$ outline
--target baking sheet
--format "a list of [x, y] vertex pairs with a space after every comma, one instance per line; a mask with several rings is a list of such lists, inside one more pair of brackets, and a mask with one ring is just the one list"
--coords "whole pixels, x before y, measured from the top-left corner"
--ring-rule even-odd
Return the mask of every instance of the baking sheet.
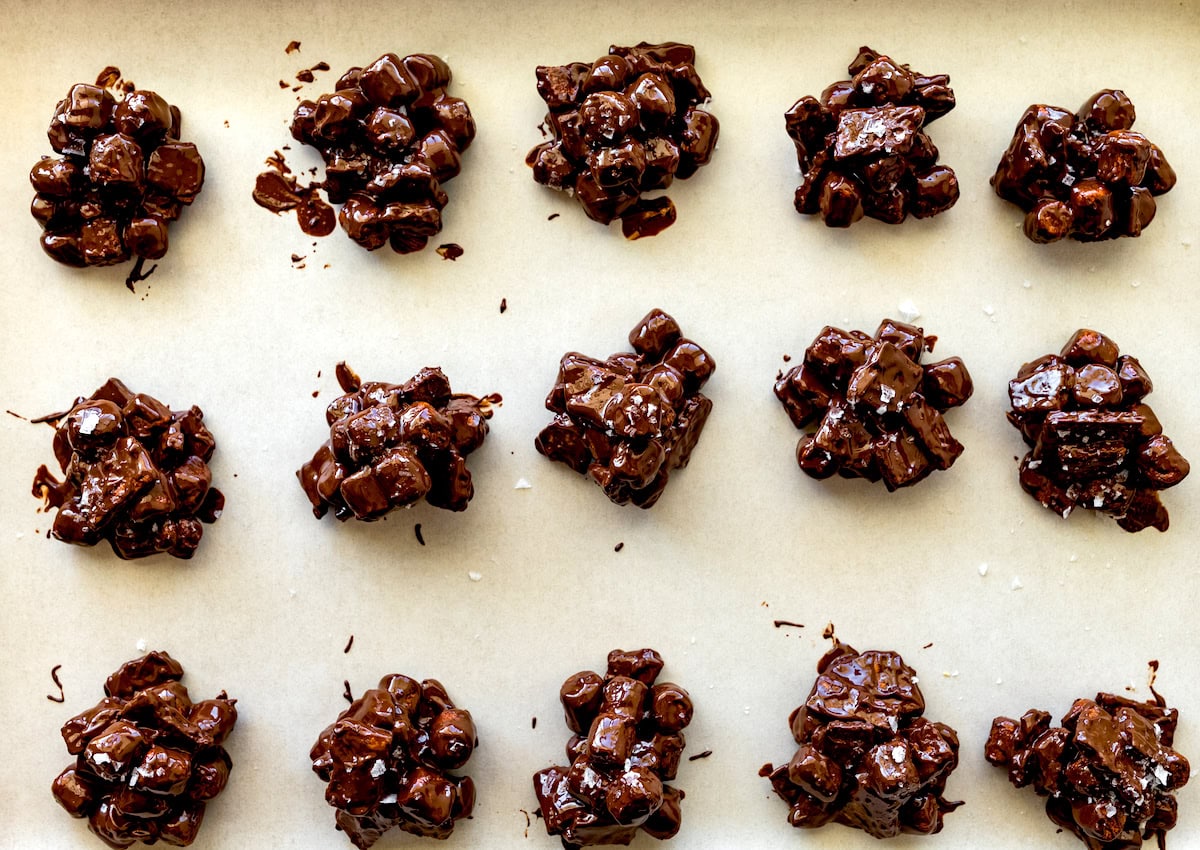
[[[389, 671], [440, 678], [476, 719], [483, 743], [469, 765], [480, 792], [474, 819], [459, 824], [447, 848], [557, 847], [536, 820], [526, 834], [533, 771], [560, 760], [566, 739], [556, 689], [569, 673], [602, 666], [609, 648], [655, 646], [698, 705], [686, 754], [714, 753], [680, 768], [685, 818], [673, 848], [873, 848], [873, 839], [839, 826], [797, 835], [757, 767], [792, 755], [786, 716], [810, 688], [826, 622], [857, 648], [897, 648], [919, 672], [930, 716], [958, 728], [964, 749], [947, 794], [967, 801], [934, 840], [897, 839], [890, 847], [1081, 847], [1054, 830], [1031, 791], [1016, 791], [981, 756], [990, 718], [1039, 706], [1061, 716], [1074, 697], [1105, 689], [1147, 697], [1146, 661], [1160, 659], [1159, 689], [1184, 712], [1177, 745], [1186, 756], [1200, 753], [1200, 647], [1192, 615], [1200, 500], [1195, 476], [1166, 495], [1173, 529], [1132, 535], [1088, 514], [1061, 521], [1018, 489], [1014, 461], [1023, 444], [1004, 419], [1006, 382], [1024, 360], [1058, 348], [1079, 325], [1100, 328], [1141, 359], [1156, 383], [1153, 406], [1184, 455], [1200, 456], [1195, 370], [1200, 162], [1191, 118], [1198, 106], [1192, 70], [1200, 17], [1191, 3], [899, 4], [862, 0], [850, 3], [381, 4], [301, 4], [1, 4], [0, 54], [9, 58], [0, 132], [0, 196], [4, 202], [0, 406], [28, 417], [59, 409], [112, 374], [176, 407], [199, 404], [218, 440], [213, 476], [229, 501], [193, 560], [118, 561], [108, 552], [51, 543], [28, 485], [38, 464], [52, 461], [49, 429], [0, 414], [0, 849], [101, 846], [53, 802], [48, 783], [68, 761], [57, 727], [100, 697], [104, 677], [145, 645], [175, 654], [197, 699], [223, 688], [240, 700], [231, 786], [211, 807], [195, 848], [347, 847], [305, 757], [318, 732], [343, 709], [342, 680], [359, 693]], [[296, 96], [276, 83], [323, 59], [334, 68], [300, 94], [329, 91], [339, 71], [387, 52], [436, 52], [448, 60], [481, 130], [450, 193], [443, 240], [464, 246], [462, 259], [365, 253], [338, 234], [317, 243], [253, 204], [249, 192], [265, 156], [284, 144]], [[533, 183], [522, 157], [540, 138], [533, 66], [599, 57], [609, 42], [692, 41], [722, 129], [714, 163], [670, 190], [680, 220], [661, 236], [631, 243], [587, 220], [572, 201]], [[171, 252], [134, 296], [121, 285], [126, 269], [75, 271], [51, 263], [38, 248], [26, 171], [47, 149], [44, 132], [56, 99], [109, 64], [183, 108], [185, 138], [198, 143], [209, 168], [204, 193], [171, 229]], [[973, 400], [948, 418], [967, 451], [952, 470], [895, 495], [861, 482], [810, 482], [794, 465], [796, 434], [769, 389], [785, 353], [797, 356], [825, 322], [870, 330], [911, 299], [943, 356], [964, 356], [978, 387]], [[652, 306], [665, 307], [715, 358], [714, 411], [692, 462], [651, 512], [609, 505], [595, 486], [537, 455], [532, 446], [559, 356], [569, 349], [601, 356], [623, 349], [627, 330]], [[781, 114], [796, 99], [839, 79], [862, 43], [927, 73], [950, 73], [959, 106], [933, 127], [933, 138], [961, 181], [963, 197], [949, 214], [895, 228], [866, 221], [843, 233], [792, 212], [797, 167]], [[323, 439], [323, 408], [337, 393], [332, 366], [344, 358], [367, 379], [402, 380], [423, 365], [442, 365], [458, 390], [505, 396], [485, 446], [469, 459], [477, 494], [464, 515], [419, 506], [372, 525], [315, 522], [293, 473]], [[1102, 86], [1123, 87], [1138, 107], [1137, 127], [1165, 150], [1180, 180], [1141, 239], [1035, 247], [1020, 234], [1021, 212], [993, 196], [986, 182], [1024, 107], [1037, 100], [1073, 108]], [[1184, 789], [1172, 847], [1200, 846], [1196, 785]], [[59, 663], [66, 704], [46, 702]], [[292, 167], [317, 164], [311, 151], [291, 151]], [[775, 618], [806, 623], [803, 630], [772, 628]], [[415, 845], [397, 834], [379, 848]]]

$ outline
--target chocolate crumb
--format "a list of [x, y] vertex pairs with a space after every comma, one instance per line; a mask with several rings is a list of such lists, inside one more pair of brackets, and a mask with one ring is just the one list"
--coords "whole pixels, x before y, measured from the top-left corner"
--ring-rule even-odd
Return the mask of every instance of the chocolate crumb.
[[777, 619], [772, 622], [775, 628], [787, 627], [804, 628], [804, 624], [786, 620]]
[[824, 629], [822, 635], [823, 639], [829, 639], [834, 637], [835, 630], [834, 625], [831, 621]]
[[786, 363], [791, 361], [791, 357], [790, 355], [785, 353], [782, 357], [783, 361]]
[[149, 278], [157, 268], [157, 263], [151, 266], [149, 270], [143, 273], [143, 269], [146, 257], [139, 255], [136, 261], [125, 281], [125, 285], [131, 292], [135, 292], [134, 285]]
[[24, 421], [30, 421], [23, 416], [11, 410], [4, 411], [9, 415], [16, 418], [20, 419]]
[[306, 259], [306, 255], [300, 255], [293, 253], [291, 256], [291, 261], [294, 265]]
[[322, 370], [318, 370], [318, 372], [316, 374], [317, 379], [320, 379], [322, 375]]
[[351, 634], [348, 641], [343, 650], [344, 654], [348, 654], [352, 647], [355, 639], [353, 634]]
[[425, 546], [426, 544], [422, 534], [421, 523], [417, 523], [414, 527], [414, 532], [417, 540], [420, 545]]
[[51, 671], [51, 676], [54, 684], [59, 690], [59, 694], [57, 697], [53, 695], [47, 695], [47, 699], [52, 702], [61, 704], [65, 702], [65, 696], [62, 684], [58, 676], [58, 672], [62, 666], [61, 664], [53, 667]]
[[301, 47], [301, 42], [297, 40], [292, 40], [285, 49], [285, 53], [290, 55], [295, 52], [299, 52]]
[[688, 757], [688, 761], [691, 762], [698, 760], [707, 758], [712, 755], [712, 750], [706, 750], [701, 752], [694, 755]]
[[553, 213], [548, 216], [547, 220], [552, 221], [560, 217], [560, 213]]
[[927, 649], [932, 647], [934, 642], [930, 642], [923, 646], [922, 649]]
[[500, 314], [504, 314], [507, 309], [507, 302], [506, 298], [502, 298], [500, 304], [499, 310]]
[[282, 89], [286, 89], [290, 87], [290, 84], [283, 80], [279, 80], [279, 87]]
[[228, 119], [223, 122], [224, 123], [224, 127], [229, 128], [230, 126]]
[[96, 78], [96, 86], [103, 88], [112, 88], [117, 84], [121, 77], [121, 73], [120, 69], [114, 66], [106, 66]]
[[312, 393], [312, 397], [316, 399], [319, 395], [319, 390], [314, 390]]
[[311, 69], [304, 69], [296, 73], [296, 79], [303, 83], [312, 83], [315, 79], [314, 75]]
[[614, 552], [618, 552], [622, 551], [625, 545], [623, 541], [615, 545]]
[[446, 243], [436, 247], [436, 252], [445, 260], [455, 261], [464, 254], [464, 249], [456, 243]]
[[350, 687], [348, 680], [344, 680], [344, 691], [343, 695], [347, 702], [352, 704], [354, 702]]

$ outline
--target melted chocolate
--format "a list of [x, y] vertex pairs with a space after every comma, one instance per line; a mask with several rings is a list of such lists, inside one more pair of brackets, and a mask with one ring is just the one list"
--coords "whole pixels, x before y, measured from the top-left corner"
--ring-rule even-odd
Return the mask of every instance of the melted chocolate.
[[[192, 203], [204, 184], [204, 163], [194, 144], [180, 141], [181, 112], [152, 91], [136, 89], [131, 82], [118, 84], [120, 70], [110, 66], [100, 74], [96, 85], [76, 84], [57, 106], [48, 131], [50, 143], [58, 157], [43, 157], [31, 170], [30, 179], [36, 193], [31, 212], [42, 228], [41, 244], [46, 253], [58, 261], [71, 266], [106, 266], [125, 262], [132, 258], [156, 260], [166, 255], [168, 223], [178, 218], [183, 207]], [[139, 270], [126, 281], [131, 289]]]
[[452, 834], [456, 821], [471, 816], [476, 793], [471, 778], [451, 773], [464, 767], [479, 742], [470, 713], [453, 705], [444, 687], [435, 680], [417, 681], [394, 673], [383, 678], [376, 689], [369, 689], [322, 732], [310, 752], [313, 771], [327, 784], [325, 800], [336, 809], [336, 825], [359, 850], [366, 850], [393, 827], [418, 836], [446, 839]]
[[1094, 94], [1075, 114], [1057, 106], [1033, 105], [1026, 110], [990, 182], [999, 196], [1025, 209], [1024, 233], [1032, 242], [1047, 243], [1068, 237], [1082, 242], [1138, 235], [1154, 218], [1157, 205], [1154, 197], [1168, 192], [1176, 184], [1176, 175], [1160, 148], [1141, 134], [1130, 130], [1135, 120], [1135, 108], [1123, 91], [1106, 89]]
[[947, 75], [921, 75], [864, 45], [847, 70], [853, 79], [832, 83], [819, 97], [803, 96], [785, 114], [786, 129], [795, 144], [802, 179], [794, 197], [797, 212], [807, 215], [820, 214], [827, 227], [848, 227], [865, 216], [896, 225], [909, 217], [926, 218], [948, 210], [959, 198], [958, 180], [951, 168], [937, 164], [939, 152], [925, 131], [926, 125], [952, 110], [956, 101]]
[[592, 478], [614, 503], [652, 507], [662, 495], [672, 470], [686, 466], [713, 405], [699, 390], [715, 370], [715, 362], [702, 347], [683, 337], [677, 321], [661, 310], [651, 310], [628, 335], [633, 352], [615, 354], [602, 361], [572, 351], [562, 358], [556, 382], [546, 400], [546, 406], [556, 417], [539, 434], [534, 444], [541, 454]]
[[221, 692], [216, 698], [193, 703], [181, 681], [183, 668], [165, 652], [152, 652], [121, 667], [106, 682], [104, 700], [68, 721], [62, 728], [63, 738], [74, 761], [53, 781], [51, 791], [60, 805], [74, 817], [87, 818], [90, 831], [112, 848], [125, 848], [139, 841], [184, 846], [191, 844], [199, 831], [207, 803], [225, 789], [233, 764], [223, 744], [237, 722], [236, 701]]
[[1018, 720], [998, 716], [993, 722], [984, 752], [989, 763], [1007, 770], [1010, 782], [1018, 788], [1030, 785], [1039, 796], [1046, 797], [1046, 815], [1058, 826], [1075, 834], [1090, 850], [1133, 850], [1154, 837], [1160, 849], [1165, 846], [1166, 832], [1175, 826], [1179, 808], [1174, 792], [1186, 784], [1191, 774], [1188, 760], [1172, 748], [1179, 715], [1156, 693], [1153, 701], [1141, 702], [1102, 692], [1094, 700], [1077, 699], [1058, 727], [1051, 727], [1049, 713], [1031, 709]]
[[806, 702], [794, 711], [788, 721], [799, 748], [789, 763], [778, 766], [764, 765], [759, 774], [769, 779], [776, 794], [790, 806], [789, 823], [798, 828], [816, 828], [832, 822], [860, 829], [877, 838], [893, 837], [903, 833], [930, 835], [942, 830], [944, 815], [961, 805], [943, 798], [947, 779], [958, 763], [959, 738], [951, 727], [924, 719], [925, 704], [914, 673], [895, 652], [873, 651], [861, 653], [833, 638], [833, 646], [818, 663], [818, 676]]
[[935, 470], [948, 470], [963, 450], [941, 415], [948, 409], [965, 403], [973, 393], [973, 382], [961, 359], [954, 357], [921, 367], [922, 352], [932, 349], [936, 339], [918, 327], [885, 319], [872, 337], [861, 331], [845, 331], [827, 325], [806, 351], [802, 362], [777, 378], [774, 390], [796, 428], [805, 429], [820, 417], [816, 433], [805, 433], [797, 447], [797, 460], [803, 472], [818, 480], [835, 475], [883, 482], [889, 491], [918, 483]]
[[173, 411], [151, 396], [134, 393], [114, 377], [58, 419], [52, 448], [65, 477], [60, 483], [43, 464], [38, 470], [33, 483], [33, 495], [44, 500], [48, 510], [58, 510], [52, 529], [57, 540], [89, 547], [105, 539], [122, 559], [140, 558], [162, 552], [185, 559], [193, 556], [203, 533], [201, 523], [213, 523], [221, 514], [225, 497], [212, 486], [208, 463], [215, 449], [215, 440], [203, 423], [203, 411], [194, 406], [185, 411]]
[[1116, 343], [1094, 330], [1078, 330], [1058, 355], [1047, 355], [1024, 365], [1009, 386], [1011, 408], [1008, 417], [1031, 448], [1020, 463], [1020, 485], [1041, 504], [1066, 518], [1077, 507], [1112, 515], [1123, 529], [1134, 532], [1150, 527], [1166, 531], [1170, 520], [1158, 493], [1182, 481], [1190, 471], [1189, 463], [1174, 447], [1151, 408], [1143, 401], [1154, 386], [1137, 359], [1120, 353]]
[[484, 444], [492, 406], [500, 402], [499, 396], [478, 397], [453, 393], [445, 375], [437, 367], [427, 367], [401, 385], [363, 381], [344, 362], [337, 365], [337, 378], [345, 393], [329, 404], [326, 414], [330, 437], [296, 474], [319, 520], [332, 508], [337, 519], [378, 520], [395, 509], [423, 499], [431, 505], [454, 511], [466, 510], [474, 491], [465, 457]]
[[668, 197], [642, 202], [641, 193], [668, 188], [676, 177], [685, 180], [710, 161], [718, 139], [719, 122], [701, 106], [711, 97], [695, 69], [695, 48], [679, 43], [651, 44], [643, 42], [634, 47], [611, 46], [608, 54], [590, 64], [577, 62], [562, 66], [539, 66], [536, 70], [537, 90], [549, 109], [545, 122], [555, 136], [531, 150], [525, 159], [538, 183], [574, 196], [589, 217], [605, 225], [620, 217], [627, 238], [656, 235], [675, 221], [675, 208]]
[[615, 650], [609, 654], [606, 675], [583, 671], [568, 678], [559, 691], [565, 719], [573, 735], [566, 748], [570, 766], [555, 766], [534, 773], [533, 784], [548, 835], [558, 835], [566, 848], [606, 844], [629, 844], [640, 830], [660, 840], [672, 838], [680, 829], [682, 791], [668, 784], [676, 775], [686, 741], [682, 730], [692, 721], [693, 707], [688, 693], [680, 686], [656, 680], [664, 665], [661, 656], [651, 648], [628, 652]]

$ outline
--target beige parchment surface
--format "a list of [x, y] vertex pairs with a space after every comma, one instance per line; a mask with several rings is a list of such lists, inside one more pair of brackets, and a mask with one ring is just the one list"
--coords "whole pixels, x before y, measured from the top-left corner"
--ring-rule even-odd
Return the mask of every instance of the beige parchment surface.
[[[918, 671], [931, 716], [959, 729], [964, 750], [948, 794], [967, 801], [935, 839], [896, 839], [893, 848], [1067, 848], [1030, 791], [1017, 791], [981, 758], [990, 718], [1039, 706], [1060, 716], [1075, 697], [1128, 687], [1145, 699], [1147, 660], [1160, 659], [1159, 689], [1183, 711], [1178, 748], [1200, 755], [1200, 640], [1195, 623], [1200, 498], [1196, 475], [1166, 495], [1173, 529], [1132, 535], [1088, 514], [1064, 522], [1026, 497], [1014, 479], [1021, 439], [1005, 421], [1006, 383], [1023, 361], [1058, 348], [1078, 326], [1102, 329], [1142, 360], [1157, 384], [1151, 403], [1182, 451], [1200, 460], [1200, 382], [1196, 376], [1200, 195], [1195, 58], [1200, 16], [1195, 3], [602, 3], [289, 4], [265, 3], [0, 3], [6, 82], [0, 93], [0, 407], [28, 417], [60, 409], [113, 374], [176, 407], [199, 404], [220, 444], [212, 468], [228, 506], [192, 561], [120, 562], [110, 553], [51, 542], [28, 485], [38, 464], [51, 462], [50, 430], [0, 413], [0, 848], [93, 848], [101, 845], [52, 801], [48, 783], [68, 761], [57, 727], [100, 697], [104, 677], [145, 643], [180, 658], [197, 699], [223, 688], [240, 700], [231, 786], [210, 808], [196, 848], [347, 848], [305, 757], [317, 733], [343, 709], [342, 679], [358, 693], [389, 671], [440, 678], [478, 721], [482, 745], [470, 764], [480, 803], [446, 848], [557, 847], [536, 821], [525, 837], [531, 773], [563, 758], [557, 687], [569, 673], [602, 665], [609, 648], [655, 646], [698, 705], [687, 753], [714, 752], [681, 768], [685, 821], [673, 848], [868, 848], [874, 840], [841, 827], [798, 833], [756, 769], [791, 757], [787, 714], [809, 691], [827, 622], [857, 648], [897, 648]], [[251, 203], [250, 189], [266, 155], [284, 144], [296, 95], [276, 83], [323, 59], [334, 68], [300, 94], [328, 91], [339, 71], [387, 52], [435, 52], [447, 58], [481, 129], [450, 192], [443, 241], [462, 244], [465, 256], [366, 254], [339, 234], [317, 242]], [[533, 66], [599, 57], [611, 42], [693, 41], [722, 131], [714, 163], [671, 189], [680, 221], [661, 236], [633, 244], [587, 220], [573, 201], [533, 184], [522, 157], [540, 138]], [[125, 270], [67, 270], [40, 253], [26, 172], [48, 149], [44, 130], [58, 98], [109, 64], [183, 108], [185, 137], [198, 143], [209, 168], [204, 194], [171, 229], [171, 252], [134, 296], [121, 285]], [[794, 465], [796, 434], [769, 390], [776, 372], [827, 323], [869, 330], [911, 299], [943, 356], [962, 355], [976, 378], [976, 397], [949, 420], [967, 451], [952, 470], [896, 495], [861, 482], [810, 482]], [[594, 485], [539, 457], [532, 446], [559, 356], [571, 349], [601, 356], [623, 349], [628, 328], [652, 306], [667, 308], [716, 359], [713, 414], [693, 460], [651, 512], [611, 506]], [[861, 43], [929, 72], [949, 72], [960, 105], [933, 126], [933, 138], [963, 185], [959, 205], [934, 220], [833, 231], [792, 211], [796, 166], [781, 114], [796, 99], [839, 79]], [[460, 391], [504, 394], [486, 445], [470, 459], [477, 495], [464, 515], [420, 507], [372, 525], [315, 522], [293, 473], [323, 439], [323, 408], [337, 393], [332, 367], [345, 358], [367, 379], [402, 380], [423, 365], [442, 365]], [[1036, 247], [1020, 234], [1020, 212], [993, 196], [986, 182], [1024, 107], [1038, 100], [1073, 108], [1104, 86], [1122, 87], [1138, 106], [1138, 128], [1164, 148], [1180, 179], [1141, 239]], [[1200, 847], [1200, 794], [1187, 787], [1172, 847]], [[54, 664], [61, 664], [66, 704], [47, 703]], [[377, 845], [387, 850], [419, 843], [399, 835]], [[773, 629], [776, 617], [806, 623], [804, 630]], [[311, 151], [295, 151], [293, 166], [317, 164]]]

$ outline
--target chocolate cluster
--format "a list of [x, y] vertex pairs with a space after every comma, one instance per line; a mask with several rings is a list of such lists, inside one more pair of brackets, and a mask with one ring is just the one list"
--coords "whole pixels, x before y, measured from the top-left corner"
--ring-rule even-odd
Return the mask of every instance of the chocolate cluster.
[[165, 652], [153, 652], [123, 665], [106, 680], [104, 700], [68, 721], [61, 729], [68, 751], [76, 760], [53, 780], [51, 791], [60, 805], [74, 817], [87, 818], [89, 829], [112, 848], [125, 848], [137, 842], [188, 846], [195, 840], [204, 816], [206, 803], [224, 791], [233, 764], [223, 744], [237, 721], [236, 702], [222, 691], [216, 698], [193, 703], [182, 681], [183, 667]]
[[326, 801], [336, 809], [336, 826], [361, 850], [371, 847], [385, 832], [394, 827], [417, 836], [448, 839], [457, 820], [471, 816], [475, 800], [475, 790], [471, 777], [451, 774], [465, 765], [479, 742], [470, 712], [454, 706], [442, 684], [430, 678], [421, 682], [396, 673], [383, 677], [377, 688], [368, 690], [339, 715], [337, 721], [323, 730], [310, 752], [313, 770], [327, 784]]
[[33, 481], [33, 494], [46, 501], [47, 509], [59, 509], [52, 526], [53, 537], [68, 543], [91, 546], [106, 539], [121, 559], [138, 558], [164, 552], [178, 558], [192, 558], [203, 534], [202, 523], [212, 523], [221, 515], [225, 496], [213, 486], [208, 464], [217, 444], [203, 422], [203, 413], [197, 406], [175, 412], [149, 394], [134, 393], [120, 381], [112, 377], [89, 397], [77, 399], [70, 412], [58, 415], [52, 449], [65, 478], [60, 483], [43, 464]]
[[591, 63], [577, 62], [562, 66], [539, 66], [536, 70], [537, 90], [549, 109], [545, 122], [554, 138], [533, 148], [526, 157], [536, 182], [575, 196], [589, 217], [605, 225], [620, 217], [626, 237], [653, 236], [675, 221], [675, 208], [669, 198], [642, 200], [642, 193], [668, 188], [675, 178], [687, 179], [710, 160], [719, 136], [719, 121], [701, 106], [711, 97], [695, 69], [695, 49], [690, 45], [675, 43], [651, 44], [643, 42], [634, 47], [611, 46], [608, 54]]
[[[290, 131], [295, 139], [318, 150], [325, 161], [325, 179], [319, 184], [332, 204], [342, 204], [337, 220], [350, 238], [369, 251], [387, 244], [399, 254], [419, 250], [442, 229], [442, 211], [449, 199], [441, 185], [460, 173], [462, 155], [476, 135], [475, 124], [465, 100], [447, 94], [452, 72], [442, 58], [424, 53], [401, 57], [389, 52], [365, 68], [351, 68], [338, 80], [335, 91], [297, 105]], [[256, 201], [275, 212], [298, 208], [304, 231], [318, 236], [332, 232], [332, 212], [315, 194], [315, 187], [299, 187], [292, 176], [279, 169], [259, 175], [254, 194]]]
[[182, 207], [191, 204], [203, 186], [205, 168], [195, 144], [180, 141], [181, 113], [152, 90], [106, 88], [121, 72], [108, 68], [96, 84], [77, 83], [57, 105], [48, 132], [50, 143], [59, 156], [42, 158], [32, 169], [29, 177], [36, 192], [31, 211], [43, 229], [41, 244], [47, 255], [70, 266], [105, 266], [125, 262], [133, 256], [151, 260], [162, 259], [168, 248], [167, 224], [179, 217]]
[[795, 195], [795, 209], [806, 216], [819, 213], [828, 227], [848, 227], [865, 216], [891, 224], [902, 223], [909, 214], [923, 219], [948, 210], [959, 198], [959, 185], [952, 168], [937, 163], [939, 151], [925, 131], [926, 125], [955, 108], [955, 98], [946, 74], [923, 76], [864, 45], [847, 70], [853, 79], [832, 83], [818, 98], [803, 96], [785, 114], [786, 131], [795, 143], [801, 180]]
[[889, 491], [917, 483], [935, 470], [948, 470], [964, 449], [952, 435], [942, 413], [967, 401], [973, 393], [973, 382], [962, 360], [956, 357], [921, 366], [922, 353], [933, 349], [936, 339], [918, 327], [885, 318], [874, 335], [826, 326], [806, 351], [803, 361], [778, 378], [774, 390], [796, 428], [804, 429], [820, 418], [816, 431], [802, 437], [796, 450], [800, 468], [813, 479], [825, 479], [835, 475], [883, 482]]
[[1158, 492], [1181, 482], [1191, 467], [1167, 436], [1152, 409], [1143, 400], [1153, 389], [1152, 381], [1135, 357], [1120, 354], [1117, 343], [1097, 331], [1082, 329], [1076, 332], [1058, 355], [1049, 354], [1024, 365], [1009, 386], [1011, 409], [1007, 416], [1031, 448], [1020, 463], [1019, 478], [1022, 487], [1044, 506], [1066, 517], [1077, 507], [1109, 514], [1124, 529], [1133, 533], [1151, 527], [1166, 531], [1170, 520]]
[[1135, 107], [1123, 91], [1104, 89], [1088, 99], [1076, 114], [1057, 106], [1032, 105], [1023, 114], [990, 182], [999, 196], [1025, 209], [1024, 234], [1035, 243], [1050, 243], [1068, 236], [1081, 242], [1139, 235], [1156, 214], [1156, 197], [1172, 189], [1177, 176], [1159, 148], [1140, 133], [1131, 130], [1135, 120]]
[[683, 337], [676, 321], [663, 311], [654, 308], [628, 334], [633, 352], [615, 354], [602, 361], [572, 351], [562, 357], [556, 382], [546, 400], [546, 407], [556, 416], [539, 434], [534, 444], [540, 453], [594, 479], [615, 504], [632, 503], [645, 509], [654, 505], [662, 494], [672, 470], [687, 465], [713, 404], [700, 390], [716, 368], [713, 359], [699, 345]]
[[552, 766], [534, 774], [533, 785], [548, 834], [560, 836], [566, 848], [606, 844], [628, 845], [640, 830], [661, 841], [673, 837], [680, 829], [683, 792], [665, 783], [675, 779], [685, 742], [682, 730], [692, 721], [693, 706], [687, 691], [677, 685], [656, 681], [665, 662], [653, 649], [609, 652], [606, 675], [585, 671], [567, 678], [559, 692], [566, 722], [573, 734], [567, 745], [568, 766]]
[[465, 510], [475, 491], [465, 457], [481, 446], [488, 432], [487, 420], [492, 414], [491, 405], [501, 402], [498, 394], [482, 398], [452, 392], [449, 380], [439, 368], [428, 366], [403, 383], [364, 382], [343, 363], [338, 365], [337, 377], [345, 394], [330, 402], [325, 413], [331, 436], [296, 473], [318, 520], [332, 508], [337, 519], [377, 520], [393, 510], [424, 499], [433, 506], [455, 511]]
[[794, 711], [788, 721], [799, 748], [789, 763], [778, 766], [764, 765], [759, 774], [769, 779], [777, 795], [790, 806], [788, 821], [796, 828], [816, 828], [832, 822], [860, 829], [877, 838], [893, 837], [903, 833], [930, 835], [942, 830], [944, 815], [962, 804], [943, 798], [947, 778], [957, 765], [959, 744], [956, 732], [947, 725], [924, 719], [925, 703], [914, 672], [896, 652], [872, 651], [860, 653], [834, 639], [834, 646], [818, 663], [818, 676], [805, 703]]
[[1165, 833], [1176, 825], [1178, 804], [1174, 792], [1189, 781], [1189, 762], [1172, 748], [1179, 715], [1156, 694], [1154, 701], [1141, 702], [1102, 692], [1094, 700], [1077, 699], [1058, 727], [1052, 726], [1050, 713], [1030, 709], [1018, 720], [1002, 717], [994, 719], [985, 749], [987, 761], [1006, 770], [1014, 787], [1032, 786], [1038, 795], [1046, 798], [1046, 814], [1056, 825], [1077, 835], [1090, 850], [1128, 850], [1141, 847], [1144, 840], [1157, 838], [1157, 847], [1165, 847]]

